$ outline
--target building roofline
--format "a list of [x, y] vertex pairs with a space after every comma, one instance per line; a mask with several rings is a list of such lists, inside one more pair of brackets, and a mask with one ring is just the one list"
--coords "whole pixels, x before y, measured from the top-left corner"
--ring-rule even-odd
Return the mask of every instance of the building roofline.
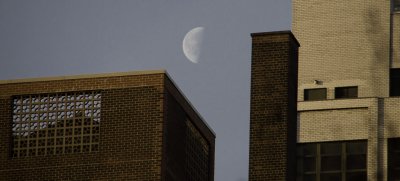
[[136, 71], [118, 72], [108, 73], [90, 74], [72, 75], [60, 76], [48, 77], [30, 78], [22, 79], [4, 80], [0, 80], [0, 84], [8, 84], [18, 83], [39, 82], [46, 81], [65, 80], [82, 79], [91, 78], [112, 77], [124, 76], [135, 75], [139, 75], [158, 74], [162, 74], [166, 73], [166, 70], [162, 69], [158, 70], [154, 70]]
[[251, 33], [251, 37], [263, 36], [270, 35], [288, 34], [296, 43], [300, 48], [300, 44], [292, 32], [293, 31], [288, 30], [284, 30], [282, 31], [277, 31], [265, 32], [261, 32]]
[[166, 77], [170, 80], [173, 85], [179, 93], [181, 95], [191, 108], [197, 115], [200, 119], [210, 131], [214, 136], [215, 138], [216, 136], [216, 135], [214, 131], [201, 115], [192, 104], [182, 91], [177, 85], [168, 73], [166, 70], [165, 73], [164, 71]]
[[122, 76], [141, 75], [159, 74], [163, 74], [167, 77], [182, 96], [194, 112], [198, 115], [201, 120], [215, 137], [215, 133], [207, 123], [205, 120], [199, 113], [177, 85], [165, 69], [160, 69], [158, 70], [152, 70], [136, 71], [118, 72], [106, 73], [90, 74], [70, 75], [62, 76], [44, 77], [32, 78], [20, 79], [4, 80], [0, 80], [0, 85], [5, 84], [23, 83], [38, 82], [51, 81], [64, 80], [85, 79], [93, 78], [114, 77]]

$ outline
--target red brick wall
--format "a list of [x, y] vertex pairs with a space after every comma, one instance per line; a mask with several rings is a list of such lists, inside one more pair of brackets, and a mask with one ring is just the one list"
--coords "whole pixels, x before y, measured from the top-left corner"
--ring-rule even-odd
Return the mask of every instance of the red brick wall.
[[252, 46], [251, 91], [250, 130], [250, 144], [249, 177], [249, 181], [280, 180], [294, 180], [296, 173], [296, 133], [297, 93], [297, 51], [298, 43], [290, 32], [273, 32], [271, 33], [262, 33], [252, 34]]

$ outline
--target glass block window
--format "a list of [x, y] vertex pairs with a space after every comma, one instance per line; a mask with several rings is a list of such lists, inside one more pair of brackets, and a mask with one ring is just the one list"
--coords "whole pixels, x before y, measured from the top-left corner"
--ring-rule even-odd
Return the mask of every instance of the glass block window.
[[298, 173], [297, 180], [302, 181], [334, 181], [349, 180], [366, 181], [367, 179], [366, 169], [367, 147], [367, 141], [348, 141], [344, 142], [336, 142], [314, 143], [307, 143], [298, 145], [297, 155], [298, 159], [297, 163]]
[[101, 96], [100, 92], [91, 91], [89, 92], [82, 92], [47, 94], [28, 95], [14, 96], [13, 101], [13, 121], [12, 125], [13, 145], [13, 157], [21, 157], [43, 155], [53, 155], [69, 153], [91, 152], [98, 150], [100, 127]]

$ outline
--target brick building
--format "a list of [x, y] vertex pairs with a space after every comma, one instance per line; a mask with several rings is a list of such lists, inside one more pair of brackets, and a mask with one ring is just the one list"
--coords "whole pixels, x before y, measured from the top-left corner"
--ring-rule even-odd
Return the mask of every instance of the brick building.
[[400, 0], [380, 0], [374, 1], [356, 0], [348, 1], [308, 0], [293, 0], [293, 18], [292, 31], [302, 46], [299, 50], [298, 107], [298, 160], [297, 181], [348, 180], [390, 181], [400, 180], [400, 119], [400, 43]]
[[249, 181], [262, 181], [269, 180], [274, 181], [291, 180], [295, 180], [296, 172], [296, 156], [293, 152], [296, 148], [296, 137], [297, 121], [296, 117], [297, 93], [297, 57], [299, 44], [290, 31], [285, 31], [281, 32], [255, 33], [251, 34], [252, 38], [251, 86], [250, 130]]
[[0, 181], [6, 181], [67, 180], [155, 180], [178, 181], [182, 180], [197, 181], [214, 180], [214, 153], [215, 135], [179, 90], [165, 71], [140, 71], [134, 72], [44, 78], [20, 80], [0, 81]]

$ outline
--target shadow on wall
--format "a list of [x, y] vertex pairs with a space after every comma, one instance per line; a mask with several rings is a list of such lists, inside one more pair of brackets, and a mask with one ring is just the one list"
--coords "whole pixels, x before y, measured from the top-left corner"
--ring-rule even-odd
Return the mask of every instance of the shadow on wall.
[[387, 72], [389, 64], [388, 48], [389, 44], [389, 32], [384, 28], [382, 19], [383, 14], [388, 14], [386, 13], [380, 13], [383, 11], [374, 6], [369, 6], [366, 12], [365, 20], [366, 28], [366, 33], [368, 34], [367, 39], [372, 46], [373, 50], [373, 60], [370, 65], [369, 69], [370, 75], [370, 79], [374, 85], [371, 87], [372, 95], [376, 95], [385, 97], [388, 95], [383, 91], [387, 89], [388, 84], [381, 79], [388, 77]]

